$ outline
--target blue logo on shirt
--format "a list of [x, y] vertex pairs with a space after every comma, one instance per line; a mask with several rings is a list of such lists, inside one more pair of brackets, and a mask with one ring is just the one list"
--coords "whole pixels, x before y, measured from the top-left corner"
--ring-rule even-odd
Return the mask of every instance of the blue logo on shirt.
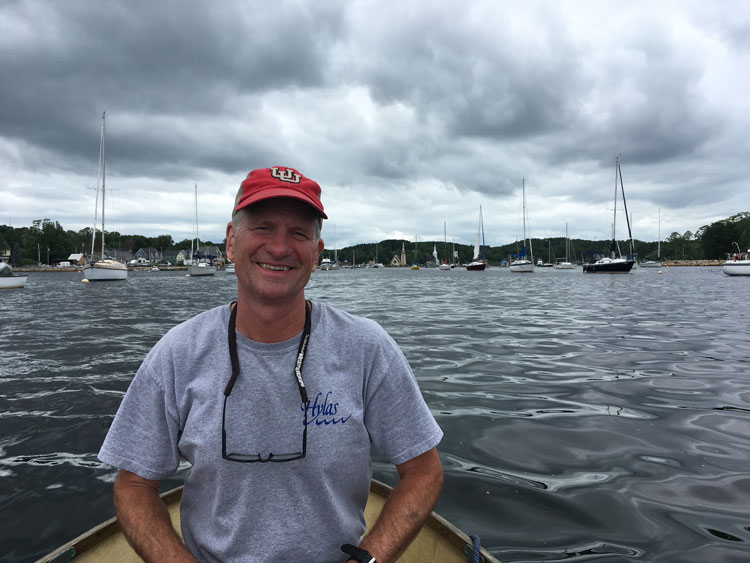
[[306, 422], [309, 426], [313, 421], [316, 425], [345, 424], [351, 416], [351, 414], [345, 417], [336, 417], [340, 403], [331, 401], [332, 392], [330, 390], [324, 397], [322, 393], [318, 393], [311, 406], [310, 401], [306, 404], [301, 404], [301, 408], [304, 412], [305, 407], [309, 408], [308, 412], [311, 418]]

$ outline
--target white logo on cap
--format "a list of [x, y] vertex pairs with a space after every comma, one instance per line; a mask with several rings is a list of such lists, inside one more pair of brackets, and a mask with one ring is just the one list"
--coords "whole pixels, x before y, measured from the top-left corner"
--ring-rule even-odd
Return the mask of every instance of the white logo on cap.
[[276, 178], [282, 181], [292, 183], [300, 183], [301, 179], [301, 175], [296, 173], [293, 169], [287, 169], [281, 170], [273, 166], [270, 170], [271, 170], [272, 177]]

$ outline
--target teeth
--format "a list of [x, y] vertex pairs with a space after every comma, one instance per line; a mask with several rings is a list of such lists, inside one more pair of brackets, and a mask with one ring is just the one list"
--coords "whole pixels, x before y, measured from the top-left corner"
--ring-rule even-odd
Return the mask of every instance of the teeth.
[[290, 267], [282, 266], [275, 266], [273, 265], [260, 263], [260, 266], [266, 269], [268, 269], [276, 271], [287, 271], [291, 269]]

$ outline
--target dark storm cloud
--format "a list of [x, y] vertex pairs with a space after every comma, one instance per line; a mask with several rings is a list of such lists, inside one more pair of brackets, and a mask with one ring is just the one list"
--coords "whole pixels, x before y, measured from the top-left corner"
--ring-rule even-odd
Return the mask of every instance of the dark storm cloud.
[[388, 233], [434, 229], [435, 216], [452, 216], [456, 232], [475, 230], [478, 203], [484, 202], [492, 218], [517, 212], [523, 176], [541, 224], [543, 206], [558, 224], [574, 213], [585, 222], [592, 205], [608, 199], [616, 154], [622, 154], [626, 185], [640, 209], [659, 206], [698, 213], [690, 205], [735, 208], [746, 171], [746, 77], [748, 12], [739, 3], [720, 10], [700, 3], [666, 4], [587, 2], [527, 2], [522, 5], [492, 2], [298, 2], [91, 2], [7, 2], [0, 7], [0, 164], [7, 190], [23, 195], [11, 215], [32, 216], [49, 203], [34, 194], [53, 176], [55, 188], [75, 200], [96, 175], [101, 111], [107, 110], [108, 170], [133, 199], [185, 190], [197, 180], [207, 198], [227, 196], [251, 168], [275, 164], [296, 165], [346, 202], [339, 212], [357, 225], [378, 214], [377, 230]]
[[[203, 153], [201, 130], [149, 131], [150, 122], [157, 116], [180, 116], [188, 122], [209, 116], [226, 117], [228, 99], [240, 95], [251, 97], [275, 89], [315, 87], [324, 81], [325, 46], [338, 25], [336, 11], [318, 10], [326, 25], [319, 25], [309, 15], [280, 3], [245, 5], [212, 4], [208, 11], [201, 3], [159, 2], [96, 3], [68, 1], [36, 4], [17, 2], [4, 6], [2, 17], [17, 30], [12, 42], [0, 53], [0, 99], [3, 105], [0, 124], [4, 136], [18, 139], [43, 149], [62, 151], [65, 159], [90, 161], [92, 132], [98, 130], [95, 117], [107, 108], [111, 116], [141, 124], [137, 142], [121, 139], [121, 158], [126, 161], [153, 163], [192, 157], [192, 153]], [[224, 156], [219, 166], [237, 166], [237, 159]]]

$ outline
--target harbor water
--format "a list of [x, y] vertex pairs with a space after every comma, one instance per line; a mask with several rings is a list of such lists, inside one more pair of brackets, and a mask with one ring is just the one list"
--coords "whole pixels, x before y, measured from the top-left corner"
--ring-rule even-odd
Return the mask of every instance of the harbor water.
[[[416, 375], [425, 398], [446, 436], [438, 447], [445, 470], [445, 485], [436, 511], [466, 532], [479, 535], [485, 547], [504, 562], [561, 561], [737, 562], [750, 560], [750, 332], [748, 325], [750, 278], [724, 276], [718, 267], [637, 269], [628, 275], [587, 275], [578, 270], [537, 269], [534, 274], [512, 274], [504, 267], [481, 272], [396, 269], [357, 269], [314, 272], [308, 287], [308, 297], [379, 321], [402, 347]], [[201, 311], [231, 301], [236, 295], [237, 278], [220, 271], [213, 277], [187, 278], [184, 272], [130, 272], [128, 281], [84, 284], [80, 273], [30, 273], [26, 289], [0, 291], [0, 561], [33, 561], [114, 514], [110, 493], [116, 472], [98, 461], [96, 454], [129, 383], [148, 350], [171, 327]], [[395, 469], [376, 456], [374, 476], [393, 485], [398, 481]], [[162, 484], [165, 490], [181, 483], [180, 474]]]

